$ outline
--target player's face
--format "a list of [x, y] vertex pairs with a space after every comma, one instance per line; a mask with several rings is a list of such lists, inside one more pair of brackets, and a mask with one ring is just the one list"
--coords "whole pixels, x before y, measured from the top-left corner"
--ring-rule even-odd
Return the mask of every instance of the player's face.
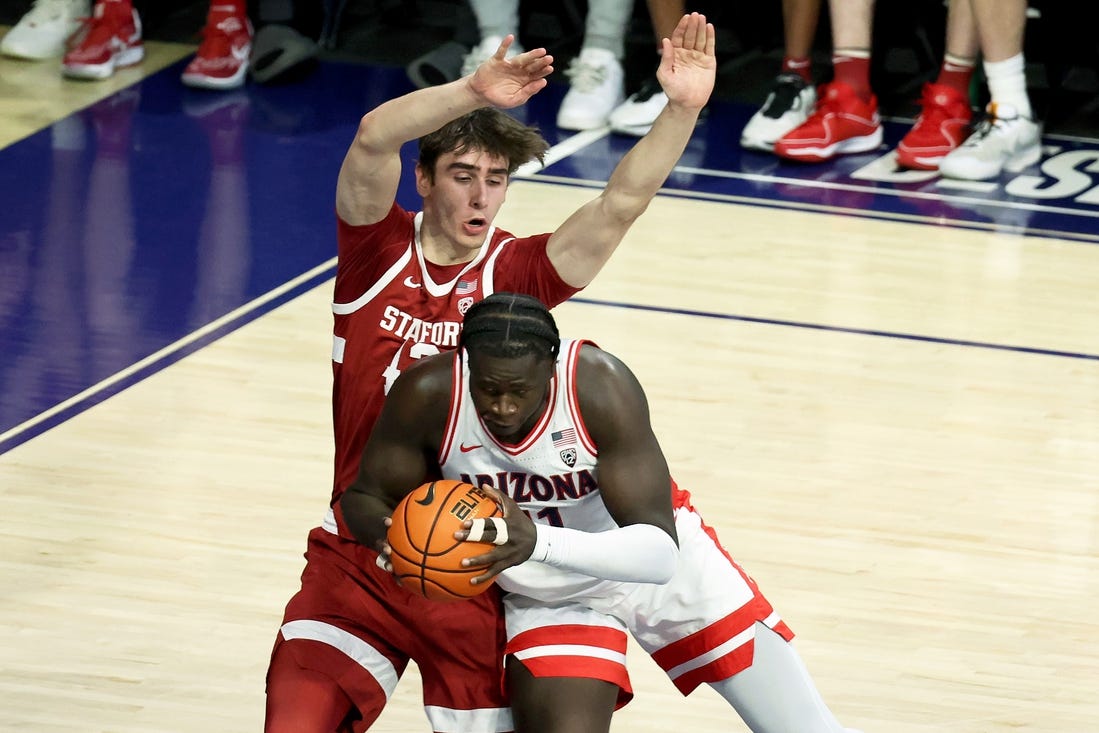
[[553, 360], [547, 357], [533, 354], [517, 358], [492, 357], [475, 351], [470, 353], [470, 389], [472, 400], [484, 426], [499, 441], [516, 444], [529, 434], [541, 416], [546, 406], [553, 372]]
[[471, 151], [460, 155], [445, 153], [436, 162], [434, 180], [429, 180], [422, 169], [417, 168], [417, 188], [424, 201], [425, 217], [431, 218], [426, 223], [433, 233], [440, 234], [462, 249], [475, 249], [480, 247], [505, 198], [508, 181], [508, 162], [503, 158], [480, 151]]

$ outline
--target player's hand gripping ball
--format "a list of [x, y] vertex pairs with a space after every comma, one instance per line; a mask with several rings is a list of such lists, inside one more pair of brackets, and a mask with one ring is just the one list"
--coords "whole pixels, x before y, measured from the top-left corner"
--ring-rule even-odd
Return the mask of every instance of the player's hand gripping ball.
[[413, 592], [435, 600], [460, 600], [482, 594], [493, 582], [471, 584], [471, 578], [484, 574], [486, 566], [462, 567], [462, 559], [484, 554], [494, 548], [493, 543], [461, 541], [454, 538], [454, 533], [462, 529], [464, 520], [502, 516], [499, 506], [476, 486], [454, 480], [437, 480], [422, 485], [404, 497], [392, 514], [392, 523], [387, 533], [392, 571], [401, 585]]

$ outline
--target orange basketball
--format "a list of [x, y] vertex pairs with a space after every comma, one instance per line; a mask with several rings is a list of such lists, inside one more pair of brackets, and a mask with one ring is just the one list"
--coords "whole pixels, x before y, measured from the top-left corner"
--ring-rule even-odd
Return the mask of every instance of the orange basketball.
[[494, 547], [491, 543], [458, 541], [453, 534], [462, 529], [462, 522], [468, 519], [501, 516], [500, 508], [490, 497], [473, 485], [454, 480], [437, 480], [422, 485], [406, 496], [394, 510], [387, 537], [391, 550], [390, 558], [394, 573], [401, 585], [411, 591], [435, 600], [457, 600], [473, 597], [485, 591], [492, 583], [472, 585], [469, 579], [484, 573], [484, 566], [466, 568], [461, 566], [462, 559], [483, 554]]

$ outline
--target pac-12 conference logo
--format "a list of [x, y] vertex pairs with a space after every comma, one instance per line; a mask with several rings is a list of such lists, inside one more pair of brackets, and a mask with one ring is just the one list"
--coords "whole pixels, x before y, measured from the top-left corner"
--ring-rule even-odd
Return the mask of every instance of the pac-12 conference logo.
[[570, 468], [575, 466], [577, 459], [577, 451], [575, 447], [577, 440], [576, 430], [570, 427], [562, 430], [551, 433], [551, 439], [555, 448], [559, 449], [559, 455], [563, 462]]

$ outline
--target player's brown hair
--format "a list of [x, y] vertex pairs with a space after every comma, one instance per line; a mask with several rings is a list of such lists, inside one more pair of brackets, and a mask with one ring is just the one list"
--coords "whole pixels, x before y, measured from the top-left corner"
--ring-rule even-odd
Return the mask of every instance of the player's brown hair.
[[499, 109], [485, 106], [453, 120], [435, 131], [420, 138], [418, 163], [429, 180], [434, 180], [435, 166], [440, 156], [449, 152], [459, 155], [476, 150], [504, 158], [507, 162], [509, 177], [522, 165], [532, 160], [543, 161], [549, 145], [540, 133], [537, 127], [525, 125]]

